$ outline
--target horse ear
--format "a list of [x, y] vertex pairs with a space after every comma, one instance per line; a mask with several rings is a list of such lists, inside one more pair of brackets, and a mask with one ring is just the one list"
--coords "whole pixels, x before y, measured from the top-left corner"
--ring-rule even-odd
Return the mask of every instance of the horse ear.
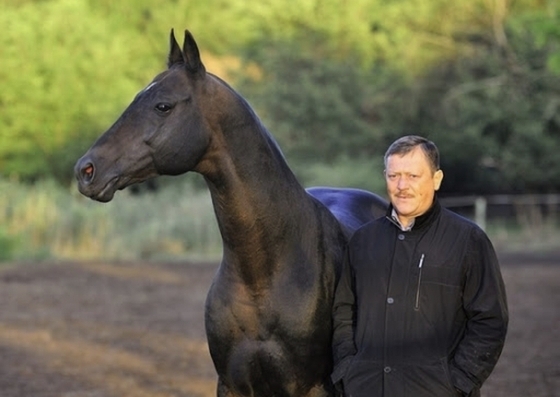
[[175, 30], [171, 29], [170, 38], [170, 51], [168, 56], [168, 60], [167, 64], [168, 68], [170, 68], [174, 65], [180, 63], [185, 63], [181, 49], [175, 38], [174, 31]]
[[191, 33], [187, 30], [185, 30], [185, 34], [183, 48], [183, 55], [185, 62], [185, 66], [188, 72], [194, 74], [205, 74], [205, 68], [201, 60], [199, 50], [194, 38]]

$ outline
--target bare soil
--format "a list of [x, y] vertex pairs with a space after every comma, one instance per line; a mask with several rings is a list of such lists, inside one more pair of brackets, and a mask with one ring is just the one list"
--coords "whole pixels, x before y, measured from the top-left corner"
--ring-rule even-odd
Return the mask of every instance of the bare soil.
[[[90, 262], [86, 263], [32, 263], [0, 268], [0, 397], [158, 397], [215, 396], [216, 377], [210, 358], [204, 333], [203, 314], [205, 296], [217, 267], [210, 263], [121, 263]], [[560, 395], [560, 254], [539, 257], [512, 255], [502, 257], [502, 270], [507, 288], [511, 320], [505, 348], [499, 363], [481, 391], [484, 397], [552, 397]]]

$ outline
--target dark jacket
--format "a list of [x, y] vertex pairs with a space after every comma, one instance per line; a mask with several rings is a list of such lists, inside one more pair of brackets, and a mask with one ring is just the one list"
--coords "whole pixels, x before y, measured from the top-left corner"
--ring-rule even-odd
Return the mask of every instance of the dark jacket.
[[378, 219], [360, 228], [349, 241], [343, 274], [336, 291], [333, 312], [334, 329], [333, 348], [335, 364], [332, 379], [335, 384], [343, 383], [346, 397], [437, 397], [465, 395], [478, 396], [480, 387], [492, 371], [501, 353], [506, 334], [508, 318], [505, 291], [495, 252], [487, 236], [478, 226], [442, 207], [436, 200], [429, 211], [416, 219], [413, 228], [404, 233], [389, 216]]

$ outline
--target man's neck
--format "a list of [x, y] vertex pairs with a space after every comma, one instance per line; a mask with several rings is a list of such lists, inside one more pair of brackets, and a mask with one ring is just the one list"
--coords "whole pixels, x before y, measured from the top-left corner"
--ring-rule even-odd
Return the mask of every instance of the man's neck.
[[395, 209], [393, 208], [391, 213], [391, 217], [398, 227], [403, 231], [410, 231], [413, 227], [415, 222], [415, 218], [407, 218], [408, 222], [403, 222], [403, 221], [398, 215]]

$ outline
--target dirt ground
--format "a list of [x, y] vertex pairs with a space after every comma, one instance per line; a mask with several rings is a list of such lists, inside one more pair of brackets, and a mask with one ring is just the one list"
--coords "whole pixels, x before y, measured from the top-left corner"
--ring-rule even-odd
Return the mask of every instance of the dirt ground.
[[[203, 322], [203, 309], [206, 293], [216, 270], [216, 264], [192, 263], [53, 263], [25, 264], [0, 268], [0, 397], [158, 397], [215, 396], [215, 375], [206, 344]], [[483, 397], [552, 397], [560, 395], [560, 254], [544, 257], [502, 256], [502, 270], [507, 287], [511, 318], [509, 334], [501, 360], [483, 388]]]

